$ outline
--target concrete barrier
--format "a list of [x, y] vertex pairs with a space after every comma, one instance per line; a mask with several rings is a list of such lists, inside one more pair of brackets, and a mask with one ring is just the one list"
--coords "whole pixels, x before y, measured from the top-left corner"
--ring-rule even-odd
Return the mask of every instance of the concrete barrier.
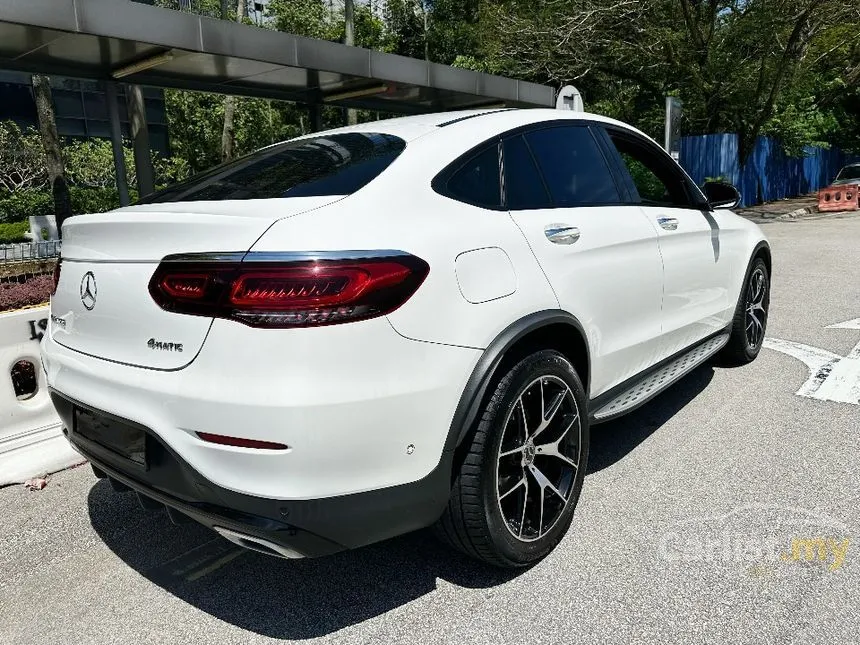
[[[82, 457], [71, 448], [61, 431], [61, 425], [48, 395], [45, 379], [39, 356], [39, 343], [47, 326], [48, 306], [0, 314], [0, 486], [23, 481], [31, 477], [57, 471], [83, 461]], [[18, 365], [23, 361], [32, 365], [36, 376], [34, 381], [27, 365]], [[19, 376], [13, 383], [13, 371]]]

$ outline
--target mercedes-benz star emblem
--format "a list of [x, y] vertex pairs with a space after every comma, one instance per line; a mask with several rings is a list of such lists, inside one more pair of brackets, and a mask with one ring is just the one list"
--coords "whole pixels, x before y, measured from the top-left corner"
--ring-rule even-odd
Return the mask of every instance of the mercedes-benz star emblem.
[[80, 295], [82, 303], [87, 310], [92, 310], [95, 306], [97, 295], [97, 287], [95, 278], [93, 272], [87, 272], [82, 279], [80, 289]]

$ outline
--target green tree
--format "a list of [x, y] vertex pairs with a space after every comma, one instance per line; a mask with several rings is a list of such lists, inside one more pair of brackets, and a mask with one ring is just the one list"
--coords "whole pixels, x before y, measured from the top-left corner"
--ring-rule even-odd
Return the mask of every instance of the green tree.
[[[799, 114], [800, 98], [811, 97], [814, 105], [824, 102], [819, 89], [805, 94], [798, 89], [821, 72], [812, 53], [821, 49], [839, 53], [860, 38], [856, 6], [854, 0], [573, 0], [563, 3], [516, 0], [483, 1], [480, 47], [489, 69], [522, 78], [559, 85], [573, 81], [583, 91], [588, 105], [635, 123], [653, 135], [659, 135], [665, 94], [679, 95], [685, 103], [685, 129], [687, 133], [735, 132], [739, 135], [741, 160], [746, 159], [758, 135], [766, 132], [799, 142], [798, 132], [785, 129], [790, 113]], [[829, 119], [809, 116], [814, 130], [827, 132]]]

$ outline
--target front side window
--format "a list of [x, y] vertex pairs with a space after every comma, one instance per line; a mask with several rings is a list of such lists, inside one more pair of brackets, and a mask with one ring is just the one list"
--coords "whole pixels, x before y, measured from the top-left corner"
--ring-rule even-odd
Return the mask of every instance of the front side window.
[[640, 202], [644, 205], [686, 207], [693, 207], [683, 176], [661, 152], [636, 139], [614, 132], [609, 132], [610, 138], [618, 152], [638, 192]]
[[382, 173], [405, 148], [405, 141], [393, 135], [372, 133], [348, 133], [315, 137], [275, 145], [220, 166], [140, 200], [138, 204], [186, 201], [231, 200], [348, 195], [354, 193]]
[[525, 138], [536, 160], [551, 196], [553, 205], [557, 207], [569, 207], [618, 203], [621, 201], [618, 190], [608, 165], [595, 139], [586, 126], [560, 126], [541, 129], [526, 133]]
[[460, 201], [488, 208], [498, 208], [501, 204], [500, 173], [499, 164], [498, 145], [493, 144], [464, 163], [449, 179], [446, 186], [446, 191], [448, 195]]

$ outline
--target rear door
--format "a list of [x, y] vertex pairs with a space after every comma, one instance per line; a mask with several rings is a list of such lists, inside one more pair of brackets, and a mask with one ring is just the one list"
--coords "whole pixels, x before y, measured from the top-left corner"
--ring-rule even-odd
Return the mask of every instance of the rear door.
[[725, 237], [717, 220], [713, 217], [700, 192], [675, 162], [658, 146], [641, 135], [621, 128], [607, 127], [606, 132], [632, 197], [657, 233], [664, 269], [664, 283], [662, 326], [662, 354], [671, 355], [724, 328], [729, 321], [734, 303], [729, 301], [729, 289], [731, 285], [730, 255], [721, 247]]
[[560, 122], [504, 137], [503, 154], [506, 202], [511, 215], [525, 236], [554, 290], [562, 308], [575, 315], [584, 327], [589, 339], [592, 366], [590, 395], [594, 397], [641, 371], [658, 360], [662, 293], [662, 268], [655, 231], [639, 207], [626, 204], [601, 147], [587, 124]]

